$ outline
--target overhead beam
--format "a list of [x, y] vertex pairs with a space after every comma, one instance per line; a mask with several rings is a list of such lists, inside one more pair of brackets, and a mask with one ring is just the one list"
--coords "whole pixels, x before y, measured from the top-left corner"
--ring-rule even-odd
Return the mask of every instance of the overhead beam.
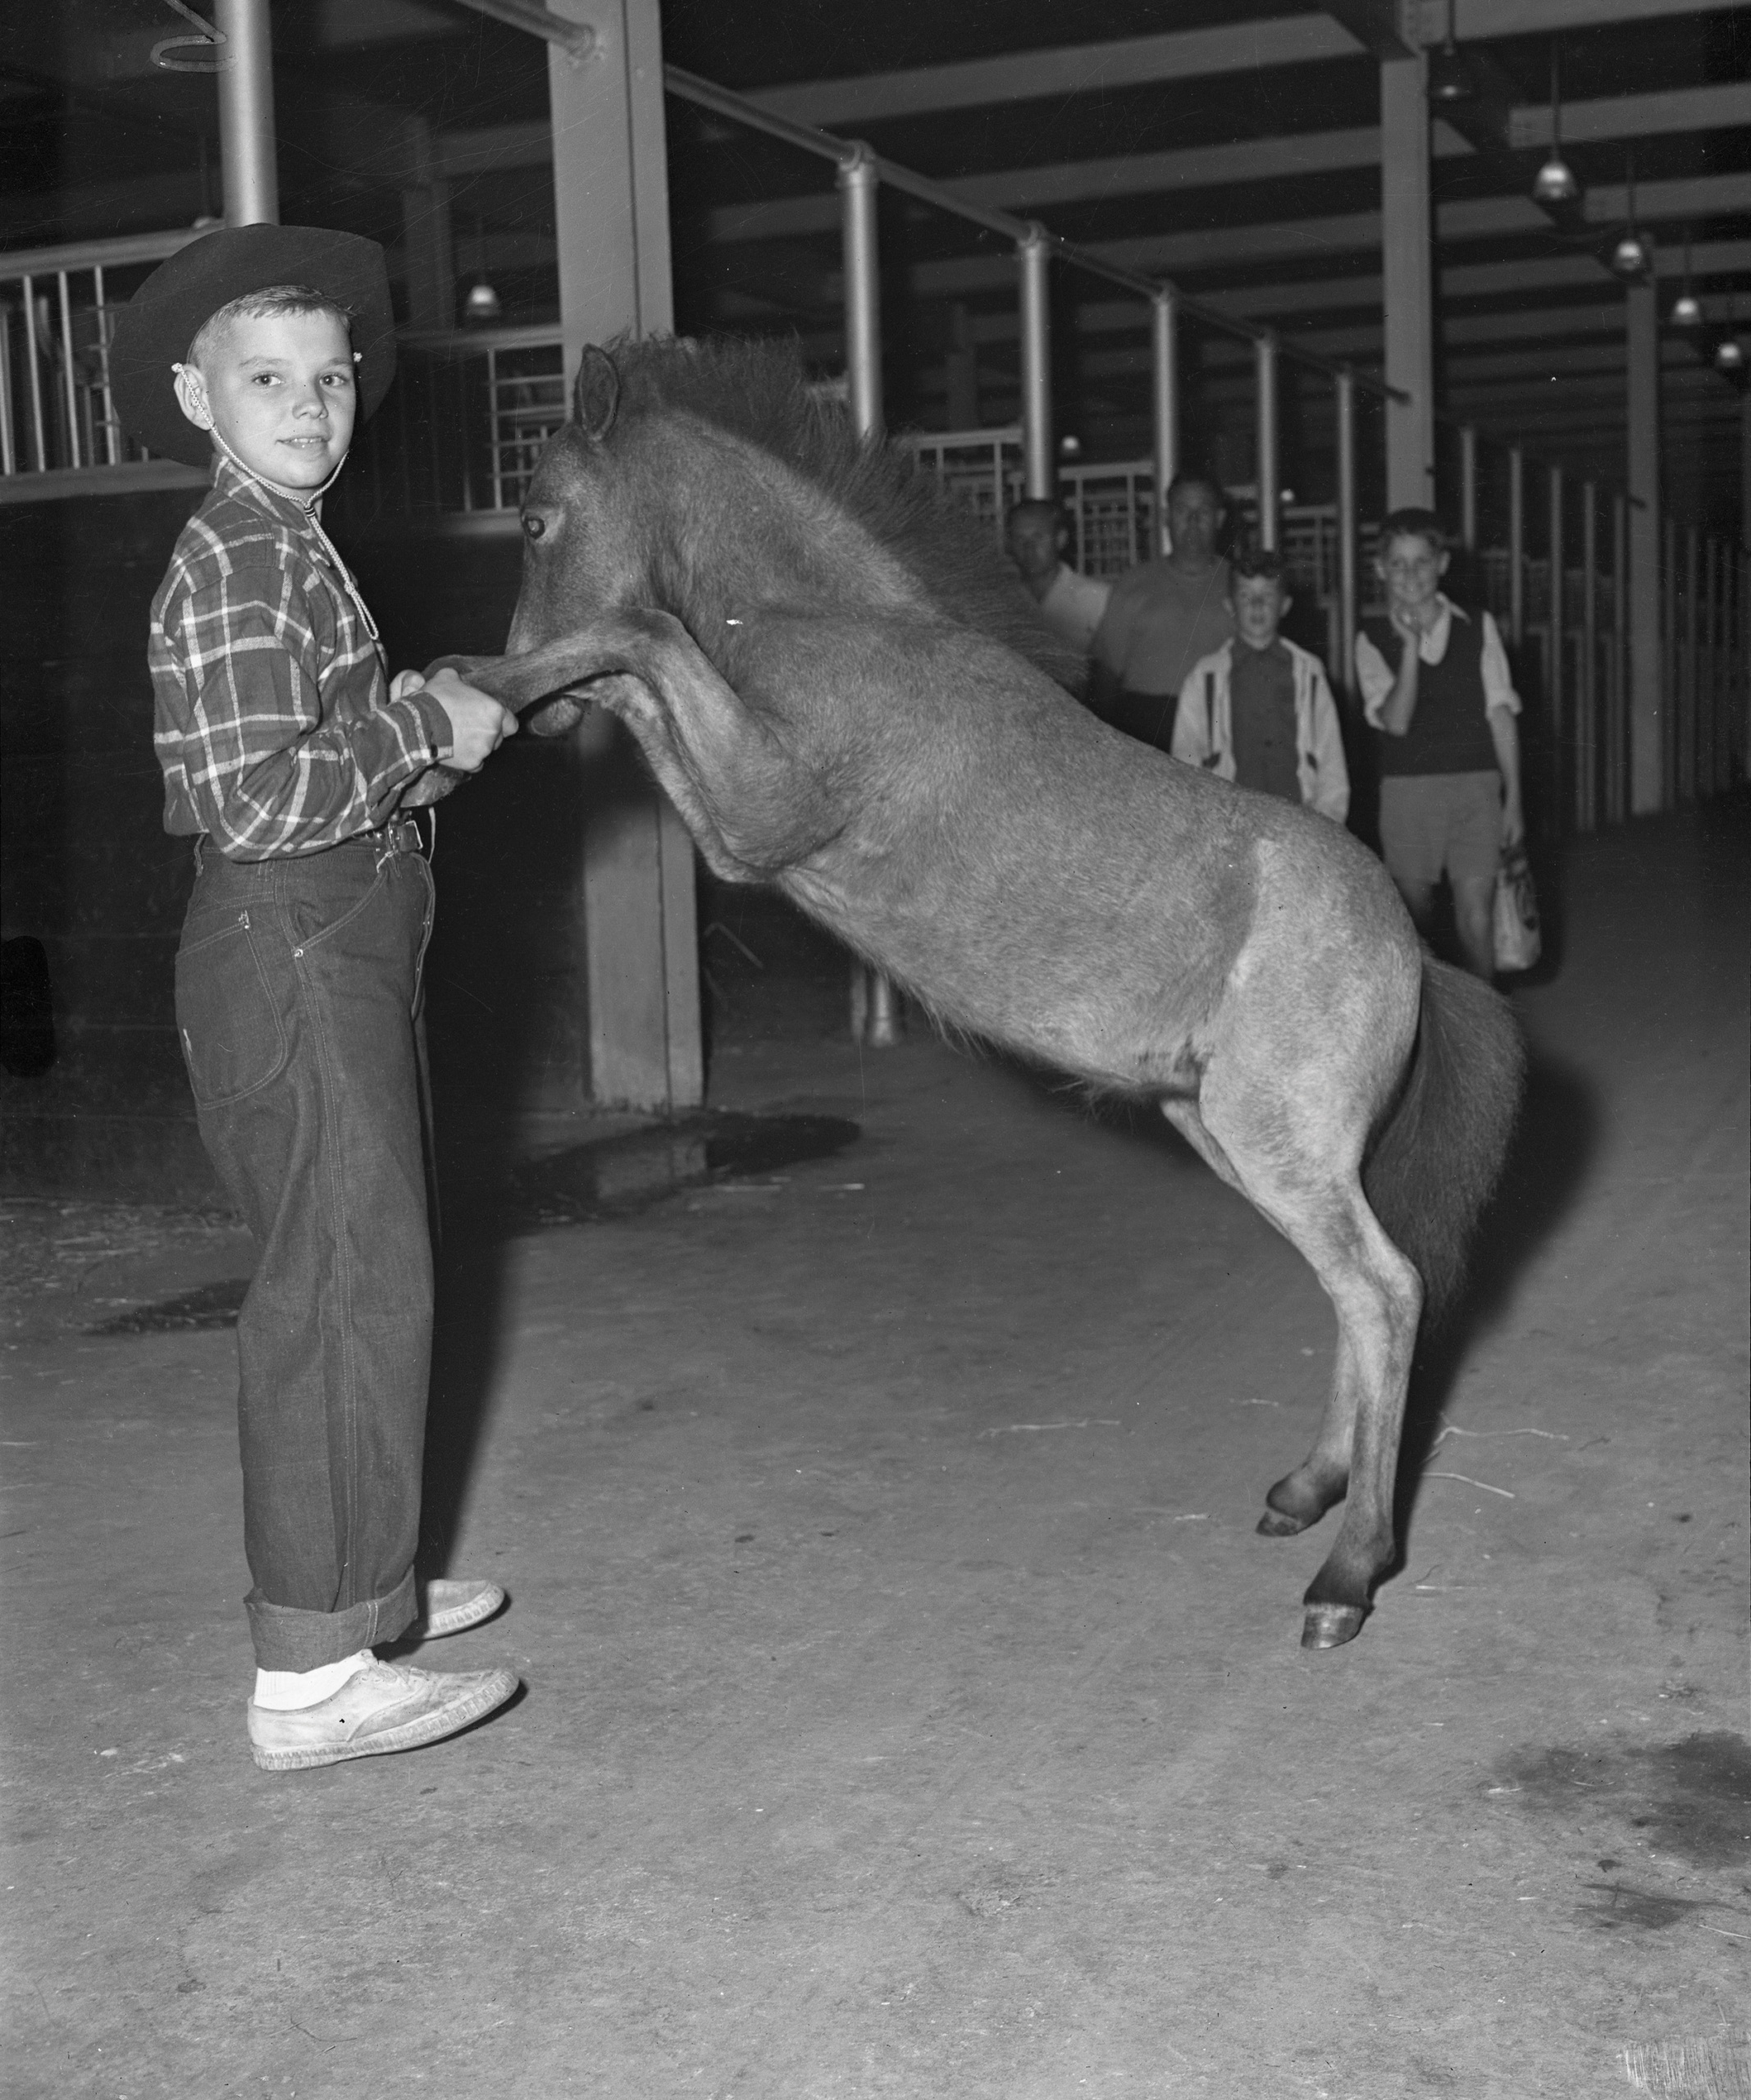
[[1142, 85], [1359, 54], [1354, 38], [1325, 13], [1310, 14], [1017, 52], [979, 60], [818, 80], [758, 92], [749, 97], [770, 112], [802, 123], [826, 127]]
[[[1331, 14], [1322, 11], [1072, 46], [1054, 46], [983, 60], [828, 79], [757, 92], [749, 98], [771, 112], [805, 124], [829, 126], [1108, 90], [1361, 55], [1365, 47]], [[1704, 0], [1457, 0], [1457, 33], [1463, 41], [1536, 34], [1616, 21], [1669, 18], [1705, 11]], [[1443, 0], [1424, 0], [1421, 42], [1439, 44], [1446, 33]]]

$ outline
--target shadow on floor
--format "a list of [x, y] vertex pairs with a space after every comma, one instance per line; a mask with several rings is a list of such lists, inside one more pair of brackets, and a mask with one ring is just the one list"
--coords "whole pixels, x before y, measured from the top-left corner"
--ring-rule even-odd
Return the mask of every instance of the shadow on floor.
[[1473, 1242], [1468, 1283], [1463, 1300], [1445, 1326], [1420, 1341], [1407, 1408], [1398, 1472], [1397, 1530], [1407, 1545], [1421, 1473], [1441, 1430], [1443, 1413], [1474, 1339], [1505, 1315], [1526, 1267], [1582, 1200], [1598, 1148], [1603, 1121], [1595, 1089], [1578, 1071], [1534, 1048], [1530, 1054], [1522, 1112], [1500, 1185], [1479, 1222]]
[[508, 1240], [532, 1232], [627, 1217], [689, 1188], [764, 1176], [800, 1162], [832, 1156], [857, 1141], [860, 1125], [841, 1116], [706, 1112], [483, 1171], [453, 1166], [440, 1193], [445, 1229], [437, 1249], [433, 1373], [426, 1446], [420, 1566], [431, 1575], [447, 1571], [488, 1420], [504, 1338], [504, 1296]]

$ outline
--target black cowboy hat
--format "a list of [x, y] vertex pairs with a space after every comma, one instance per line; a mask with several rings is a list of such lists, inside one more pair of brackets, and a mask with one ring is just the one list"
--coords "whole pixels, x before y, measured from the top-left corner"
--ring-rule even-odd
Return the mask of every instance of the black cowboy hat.
[[187, 421], [176, 399], [172, 364], [185, 360], [195, 334], [218, 308], [253, 291], [282, 285], [308, 286], [350, 313], [361, 422], [379, 406], [394, 375], [395, 342], [390, 294], [383, 249], [367, 238], [316, 227], [257, 224], [221, 228], [191, 242], [158, 267], [121, 311], [110, 351], [110, 383], [116, 413], [125, 428], [153, 453], [199, 467], [213, 456], [210, 435]]

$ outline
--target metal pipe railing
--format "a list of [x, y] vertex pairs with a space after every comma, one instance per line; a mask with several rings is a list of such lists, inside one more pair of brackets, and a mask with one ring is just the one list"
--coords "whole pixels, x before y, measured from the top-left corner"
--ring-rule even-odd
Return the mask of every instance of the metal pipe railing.
[[[1151, 300], [1164, 291], [1173, 291], [1181, 312], [1241, 340], [1255, 340], [1265, 331], [1216, 306], [1190, 299], [1170, 281], [1127, 268], [1088, 249], [1069, 243], [1035, 223], [969, 200], [955, 189], [878, 155], [873, 158], [880, 180], [889, 187], [1006, 239], [1018, 248], [1036, 234], [1047, 243], [1057, 260]], [[858, 149], [855, 144], [814, 127], [798, 124], [680, 67], [664, 66], [664, 87], [678, 98], [796, 147], [818, 158], [840, 162]], [[1306, 368], [1333, 377], [1348, 368], [1309, 351], [1285, 345], [1284, 354]], [[1408, 398], [1370, 374], [1357, 373], [1357, 384], [1384, 398]]]
[[1597, 822], [1598, 648], [1597, 486], [1590, 478], [1583, 483], [1582, 546], [1583, 584], [1582, 618], [1582, 663], [1580, 682], [1576, 769], [1576, 824], [1584, 833], [1595, 829]]
[[1353, 377], [1346, 371], [1338, 376], [1336, 396], [1337, 490], [1337, 528], [1343, 684], [1347, 691], [1355, 691], [1355, 648], [1359, 612], [1355, 387]]
[[[1564, 477], [1562, 468], [1553, 466], [1548, 469], [1548, 677], [1546, 701], [1552, 743], [1557, 759], [1559, 783], [1567, 726], [1565, 722], [1566, 683], [1564, 649], [1566, 627], [1565, 587]], [[1558, 792], [1554, 811], [1559, 829], [1567, 819]]]
[[1256, 381], [1256, 472], [1257, 523], [1260, 546], [1274, 551], [1278, 544], [1279, 472], [1276, 338], [1267, 332], [1255, 341]]
[[1031, 225], [1016, 244], [1020, 303], [1020, 384], [1025, 494], [1032, 500], [1051, 500], [1056, 488], [1056, 464], [1054, 445], [1051, 358], [1049, 263], [1052, 245], [1043, 228]]
[[1478, 427], [1473, 422], [1459, 423], [1459, 543], [1470, 553], [1478, 542]]
[[1151, 308], [1151, 394], [1155, 506], [1152, 556], [1165, 552], [1168, 493], [1178, 469], [1179, 450], [1179, 397], [1178, 372], [1178, 299], [1174, 291], [1161, 289], [1155, 294]]
[[846, 360], [849, 406], [855, 427], [862, 436], [872, 436], [882, 427], [883, 415], [879, 263], [877, 212], [878, 181], [874, 155], [860, 144], [853, 156], [838, 164], [837, 180], [841, 206], [841, 241], [845, 288]]

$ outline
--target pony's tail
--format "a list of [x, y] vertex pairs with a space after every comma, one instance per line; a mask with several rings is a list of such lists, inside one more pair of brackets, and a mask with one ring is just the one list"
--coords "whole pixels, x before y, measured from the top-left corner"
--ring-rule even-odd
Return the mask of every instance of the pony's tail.
[[1361, 1175], [1365, 1195], [1384, 1231], [1417, 1269], [1425, 1288], [1425, 1330], [1432, 1329], [1451, 1308], [1463, 1279], [1467, 1247], [1476, 1220], [1498, 1181], [1518, 1109], [1524, 1078], [1525, 1053], [1520, 1031], [1505, 1001], [1480, 980], [1425, 955], [1420, 1028], [1410, 1071], [1395, 1107], [1377, 1135]]

